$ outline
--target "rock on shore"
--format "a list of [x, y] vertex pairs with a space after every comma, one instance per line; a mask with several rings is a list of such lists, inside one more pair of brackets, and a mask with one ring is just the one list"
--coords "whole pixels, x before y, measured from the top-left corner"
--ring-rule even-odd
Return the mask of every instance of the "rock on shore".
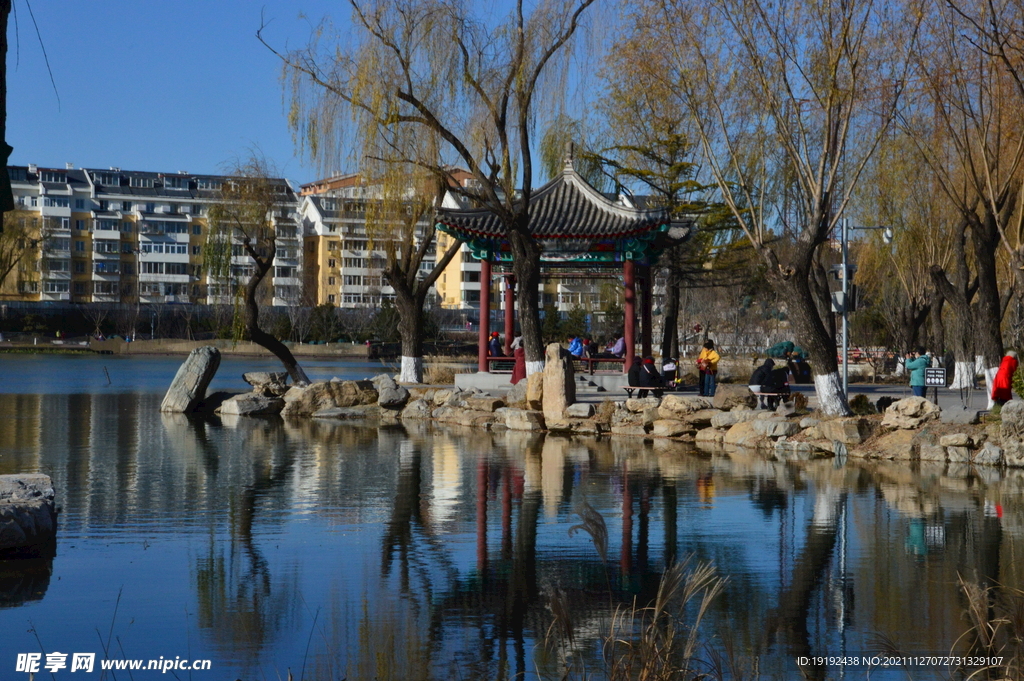
[[193, 350], [179, 368], [161, 404], [161, 412], [178, 413], [190, 413], [205, 399], [206, 390], [219, 367], [221, 358], [220, 352], [215, 346], [203, 346]]

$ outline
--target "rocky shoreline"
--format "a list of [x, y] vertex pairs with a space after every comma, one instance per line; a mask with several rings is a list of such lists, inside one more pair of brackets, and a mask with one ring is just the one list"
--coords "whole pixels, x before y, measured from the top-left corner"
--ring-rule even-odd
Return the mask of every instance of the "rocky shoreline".
[[547, 432], [588, 436], [622, 436], [690, 443], [704, 450], [748, 449], [779, 460], [839, 457], [1016, 467], [1024, 467], [1024, 401], [1011, 401], [1003, 407], [1000, 418], [981, 423], [977, 413], [952, 412], [946, 420], [936, 405], [920, 397], [911, 397], [890, 403], [882, 414], [835, 418], [808, 413], [802, 394], [773, 411], [757, 410], [755, 398], [745, 386], [721, 385], [714, 399], [670, 392], [663, 396], [605, 401], [598, 405], [575, 401], [575, 380], [570, 365], [555, 343], [548, 347], [544, 372], [531, 376], [500, 397], [477, 390], [400, 385], [387, 374], [360, 381], [334, 380], [299, 386], [287, 386], [287, 373], [254, 372], [243, 375], [254, 390], [238, 395], [216, 394], [205, 397], [205, 389], [220, 362], [215, 348], [198, 348], [183, 364], [165, 398], [163, 410], [187, 413], [201, 410], [227, 416], [270, 416], [324, 419], [376, 419], [382, 422], [427, 421], [494, 430]]

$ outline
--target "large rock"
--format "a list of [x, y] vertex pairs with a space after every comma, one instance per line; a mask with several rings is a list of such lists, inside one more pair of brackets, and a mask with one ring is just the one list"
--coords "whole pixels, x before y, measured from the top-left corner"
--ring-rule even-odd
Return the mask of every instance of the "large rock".
[[406, 404], [410, 397], [410, 393], [404, 386], [400, 386], [391, 381], [392, 386], [386, 386], [378, 390], [377, 405], [386, 409], [400, 409]]
[[431, 412], [430, 403], [424, 399], [417, 399], [409, 402], [405, 407], [401, 414], [403, 419], [421, 420], [425, 420], [430, 418]]
[[1004, 444], [1011, 440], [1018, 441], [1024, 441], [1024, 400], [1011, 400], [1002, 406], [1000, 413], [1000, 418], [1001, 422], [999, 434], [1001, 439]]
[[764, 435], [756, 430], [754, 425], [758, 421], [746, 421], [737, 423], [730, 428], [725, 434], [723, 440], [723, 444], [744, 447], [754, 448], [761, 444], [765, 439]]
[[368, 404], [375, 404], [378, 400], [378, 394], [370, 381], [333, 381], [314, 383], [307, 386], [293, 386], [283, 397], [285, 404], [282, 414], [286, 416], [301, 415], [309, 415], [322, 409], [351, 407]]
[[746, 385], [730, 384], [717, 384], [715, 394], [711, 400], [712, 406], [716, 409], [724, 410], [741, 409], [747, 408], [751, 409], [757, 406], [757, 399], [750, 391]]
[[371, 418], [381, 415], [380, 409], [374, 405], [362, 405], [354, 407], [337, 407], [322, 409], [312, 414], [313, 418], [325, 419], [356, 420]]
[[161, 412], [178, 413], [191, 413], [205, 397], [206, 390], [219, 367], [221, 356], [219, 350], [213, 346], [202, 346], [193, 350], [179, 368], [161, 404]]
[[538, 372], [528, 376], [526, 380], [527, 384], [526, 403], [529, 410], [541, 410], [543, 406], [544, 380], [545, 372]]
[[1001, 448], [995, 445], [990, 442], [986, 442], [980, 450], [975, 455], [973, 461], [976, 465], [983, 465], [998, 466], [1003, 464], [1003, 453]]
[[782, 419], [768, 419], [751, 421], [756, 432], [766, 437], [778, 437], [794, 435], [801, 430], [796, 422]]
[[690, 413], [685, 415], [682, 420], [687, 423], [699, 428], [706, 428], [710, 426], [713, 418], [717, 415], [722, 414], [731, 413], [733, 412], [724, 412], [714, 409], [706, 409]]
[[733, 410], [731, 411], [718, 413], [712, 416], [710, 421], [710, 425], [715, 428], [729, 428], [737, 423], [756, 420], [759, 416], [759, 412], [754, 410]]
[[470, 409], [485, 412], [493, 412], [505, 406], [504, 402], [501, 399], [492, 397], [474, 397], [466, 400], [466, 406]]
[[587, 419], [593, 416], [595, 412], [595, 410], [593, 403], [579, 402], [569, 406], [566, 410], [566, 416], [570, 418], [581, 419]]
[[907, 429], [915, 429], [925, 422], [939, 418], [939, 408], [933, 403], [921, 397], [913, 396], [892, 403], [886, 410], [881, 426], [888, 428]]
[[222, 415], [248, 416], [271, 415], [279, 414], [284, 407], [284, 400], [278, 397], [259, 394], [254, 392], [236, 395], [223, 401], [217, 411]]
[[848, 445], [857, 445], [870, 438], [874, 431], [874, 422], [860, 417], [846, 417], [819, 421], [816, 427], [821, 438], [832, 441], [838, 441]]
[[505, 425], [509, 430], [526, 431], [539, 431], [545, 429], [545, 421], [544, 416], [541, 412], [534, 410], [528, 410], [508, 408], [503, 410], [505, 421]]
[[951, 446], [946, 448], [947, 459], [950, 464], [963, 464], [969, 462], [971, 457], [971, 451], [968, 447], [955, 446]]
[[711, 428], [707, 428], [697, 432], [695, 438], [695, 443], [699, 445], [702, 444], [708, 446], [719, 446], [723, 444], [725, 432]]
[[379, 374], [370, 379], [370, 380], [376, 390], [379, 392], [385, 389], [395, 389], [398, 385], [392, 377], [386, 374]]
[[643, 398], [630, 398], [626, 400], [625, 405], [626, 410], [635, 413], [641, 413], [653, 408], [657, 408], [661, 402], [660, 398], [652, 397], [647, 397]]
[[943, 435], [939, 437], [939, 444], [944, 447], [956, 446], [965, 447], [970, 447], [974, 444], [973, 439], [968, 433], [953, 433], [951, 434]]
[[57, 517], [54, 500], [55, 494], [50, 477], [42, 474], [25, 474], [21, 475], [0, 475], [0, 555], [16, 557], [23, 554], [32, 555], [39, 553], [41, 547], [52, 540], [56, 531]]
[[[916, 452], [915, 433], [908, 430], [898, 430], [879, 437], [875, 442], [875, 447], [879, 456], [886, 459], [892, 459], [909, 460], [915, 458]], [[852, 453], [859, 450], [851, 450]]]
[[700, 411], [713, 408], [712, 401], [705, 397], [682, 395], [670, 393], [663, 397], [660, 404], [661, 412], [663, 418], [675, 418], [680, 419], [686, 415]]
[[545, 420], [551, 422], [562, 420], [565, 409], [576, 402], [576, 391], [573, 366], [572, 362], [558, 343], [552, 343], [547, 346], [545, 354], [545, 367], [543, 373], [543, 390], [542, 403]]
[[508, 406], [521, 407], [525, 405], [527, 397], [527, 380], [520, 380], [517, 384], [513, 385], [509, 391], [505, 394], [505, 401]]
[[651, 435], [659, 437], [677, 437], [686, 434], [693, 433], [694, 429], [691, 425], [676, 420], [662, 419], [653, 421], [651, 431]]
[[259, 395], [265, 396], [280, 397], [288, 390], [287, 382], [288, 376], [288, 372], [248, 372], [243, 374], [243, 380], [253, 387], [253, 392]]

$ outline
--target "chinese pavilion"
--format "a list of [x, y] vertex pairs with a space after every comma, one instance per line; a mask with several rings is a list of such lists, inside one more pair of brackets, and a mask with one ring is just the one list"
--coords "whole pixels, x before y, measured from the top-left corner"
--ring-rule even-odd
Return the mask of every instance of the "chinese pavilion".
[[[594, 188], [575, 170], [570, 152], [562, 173], [532, 193], [529, 204], [530, 232], [540, 245], [542, 276], [553, 277], [570, 275], [597, 278], [618, 277], [620, 270], [624, 288], [624, 306], [625, 372], [631, 364], [636, 352], [637, 290], [641, 291], [640, 318], [640, 344], [643, 357], [652, 354], [652, 329], [653, 269], [665, 249], [686, 240], [691, 232], [692, 220], [673, 220], [666, 208], [640, 208], [627, 198], [610, 198]], [[490, 313], [490, 284], [493, 271], [505, 277], [505, 350], [508, 355], [514, 332], [514, 277], [511, 272], [512, 258], [504, 224], [490, 210], [469, 208], [442, 209], [436, 213], [436, 228], [466, 242], [473, 256], [481, 262], [480, 325], [478, 347], [480, 371], [488, 371], [487, 353]]]

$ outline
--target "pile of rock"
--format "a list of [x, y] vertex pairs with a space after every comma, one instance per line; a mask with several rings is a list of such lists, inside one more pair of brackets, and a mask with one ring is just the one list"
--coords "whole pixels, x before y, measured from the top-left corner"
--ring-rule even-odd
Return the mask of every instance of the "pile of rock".
[[40, 556], [48, 553], [47, 547], [52, 545], [57, 525], [57, 511], [55, 507], [55, 494], [50, 477], [42, 474], [25, 474], [21, 475], [0, 475], [0, 557]]

